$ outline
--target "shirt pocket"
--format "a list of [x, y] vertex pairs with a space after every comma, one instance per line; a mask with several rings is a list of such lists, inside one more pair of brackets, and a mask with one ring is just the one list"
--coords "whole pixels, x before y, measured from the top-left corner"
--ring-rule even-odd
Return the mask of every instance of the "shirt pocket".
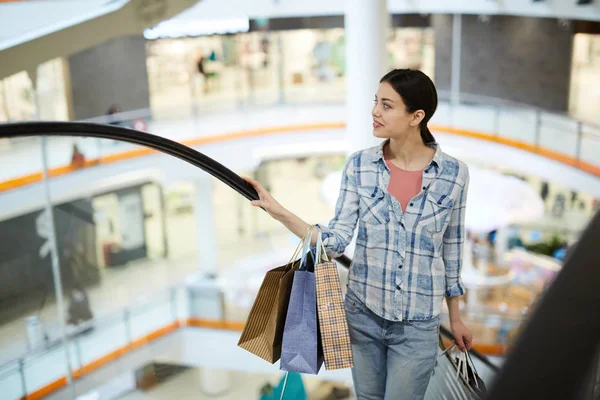
[[387, 202], [385, 199], [385, 193], [379, 188], [375, 186], [366, 186], [364, 187], [359, 187], [357, 191], [360, 198], [360, 207], [359, 205], [360, 219], [367, 224], [376, 225], [387, 224], [390, 220], [389, 210]]
[[454, 201], [451, 197], [434, 192], [429, 192], [426, 197], [425, 204], [419, 220], [420, 224], [427, 230], [432, 233], [437, 234], [443, 233], [447, 222], [451, 214], [454, 203]]

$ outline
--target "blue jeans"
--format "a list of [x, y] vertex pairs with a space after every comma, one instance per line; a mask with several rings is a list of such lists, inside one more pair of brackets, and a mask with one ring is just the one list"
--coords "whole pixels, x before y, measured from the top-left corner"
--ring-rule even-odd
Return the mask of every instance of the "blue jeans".
[[352, 371], [357, 400], [414, 400], [423, 399], [434, 368], [438, 353], [439, 317], [422, 321], [408, 321], [396, 322], [383, 319], [372, 312], [348, 289], [345, 304], [351, 339], [355, 366]]

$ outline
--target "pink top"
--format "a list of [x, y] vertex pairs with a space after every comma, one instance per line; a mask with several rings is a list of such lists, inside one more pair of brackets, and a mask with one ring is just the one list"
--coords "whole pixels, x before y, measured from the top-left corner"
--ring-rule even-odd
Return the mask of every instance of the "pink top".
[[405, 211], [410, 200], [420, 192], [422, 188], [422, 177], [423, 171], [406, 171], [396, 166], [390, 161], [386, 159], [386, 162], [390, 170], [391, 175], [388, 187], [388, 192], [398, 200], [401, 205], [403, 212]]

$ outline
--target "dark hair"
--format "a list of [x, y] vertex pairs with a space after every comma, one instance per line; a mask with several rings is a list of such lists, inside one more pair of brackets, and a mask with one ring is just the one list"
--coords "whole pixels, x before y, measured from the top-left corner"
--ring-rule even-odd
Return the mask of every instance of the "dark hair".
[[400, 96], [406, 105], [407, 112], [412, 113], [418, 110], [423, 110], [426, 114], [420, 124], [420, 132], [422, 140], [426, 145], [435, 142], [435, 139], [427, 126], [428, 122], [436, 111], [438, 103], [438, 98], [435, 86], [431, 79], [421, 71], [417, 70], [403, 69], [394, 69], [385, 75], [379, 83], [388, 82]]

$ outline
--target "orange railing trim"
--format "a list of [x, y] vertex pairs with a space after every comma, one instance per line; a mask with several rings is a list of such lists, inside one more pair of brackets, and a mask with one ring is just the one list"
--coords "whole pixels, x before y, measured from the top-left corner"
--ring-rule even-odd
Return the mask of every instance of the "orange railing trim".
[[[434, 125], [431, 130], [494, 142], [534, 153], [579, 169], [600, 178], [600, 167], [548, 149], [537, 147], [531, 144], [512, 139], [500, 137], [489, 133]], [[342, 122], [303, 124], [246, 130], [185, 140], [181, 143], [191, 147], [245, 138], [287, 133], [297, 131], [305, 131], [329, 129], [342, 129], [347, 125]], [[50, 169], [49, 176], [56, 177], [75, 172], [79, 170], [98, 165], [104, 165], [136, 158], [156, 153], [156, 151], [147, 148], [126, 151], [86, 161], [82, 166], [67, 165]], [[38, 172], [0, 182], [0, 192], [8, 191], [39, 182], [43, 179], [42, 173]]]
[[596, 166], [592, 164], [558, 152], [514, 139], [497, 136], [489, 133], [434, 125], [429, 127], [435, 131], [458, 135], [492, 142], [505, 145], [540, 155], [545, 157], [582, 170], [595, 176], [600, 177], [600, 166]]
[[22, 400], [38, 400], [42, 399], [51, 394], [67, 386], [67, 377], [62, 377], [58, 379], [29, 394], [22, 398]]
[[219, 320], [215, 320], [196, 318], [189, 318], [187, 321], [187, 326], [194, 327], [200, 327], [214, 329], [218, 329], [236, 331], [242, 331], [245, 325], [245, 322], [235, 321]]
[[[133, 342], [117, 349], [73, 371], [72, 375], [74, 379], [79, 379], [86, 375], [103, 367], [131, 351], [158, 339], [176, 330], [181, 327], [181, 323], [176, 321], [133, 341]], [[22, 400], [36, 400], [41, 399], [67, 386], [67, 377], [61, 377], [54, 381], [33, 392], [26, 395]]]

